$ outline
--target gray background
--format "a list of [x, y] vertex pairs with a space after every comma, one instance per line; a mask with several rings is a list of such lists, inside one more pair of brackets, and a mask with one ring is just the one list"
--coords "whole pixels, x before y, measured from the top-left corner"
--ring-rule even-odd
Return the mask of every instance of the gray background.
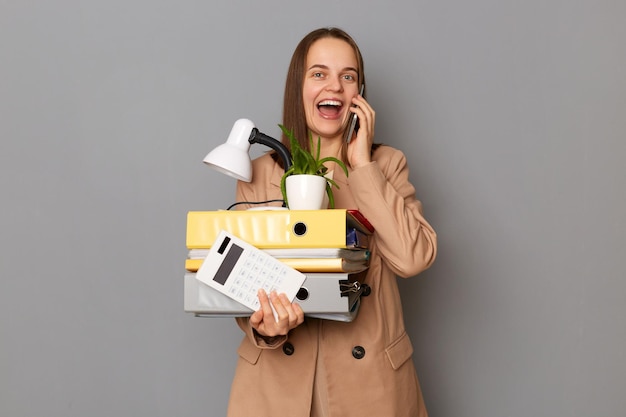
[[362, 47], [368, 74], [370, 101], [377, 111], [377, 140], [401, 148], [410, 159], [411, 179], [441, 242], [437, 264], [419, 277], [401, 283], [408, 327], [415, 346], [415, 359], [431, 417], [518, 417], [623, 416], [626, 409], [626, 286], [624, 261], [626, 253], [626, 163], [626, 3], [621, 1], [500, 0], [295, 2], [291, 1], [0, 1], [0, 416], [224, 416], [240, 332], [231, 319], [198, 319], [182, 312], [182, 284], [186, 211], [223, 209], [233, 201], [234, 181], [204, 167], [200, 159], [225, 139], [236, 118], [251, 118], [264, 133], [278, 136], [285, 71], [296, 42], [311, 29], [335, 24], [349, 31]]

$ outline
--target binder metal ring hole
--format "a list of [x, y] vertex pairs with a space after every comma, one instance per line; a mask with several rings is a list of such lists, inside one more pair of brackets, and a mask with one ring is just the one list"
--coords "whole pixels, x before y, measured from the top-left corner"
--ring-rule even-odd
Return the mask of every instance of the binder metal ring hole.
[[305, 223], [301, 222], [298, 222], [294, 225], [293, 230], [296, 236], [303, 236], [307, 231], [307, 227]]
[[307, 300], [309, 296], [309, 292], [307, 288], [303, 287], [301, 287], [298, 291], [296, 295], [296, 298], [301, 301]]

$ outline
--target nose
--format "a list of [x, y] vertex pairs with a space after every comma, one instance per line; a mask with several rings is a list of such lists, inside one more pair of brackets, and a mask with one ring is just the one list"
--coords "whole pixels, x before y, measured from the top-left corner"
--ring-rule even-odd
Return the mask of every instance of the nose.
[[341, 92], [343, 89], [343, 85], [340, 78], [332, 77], [331, 79], [330, 77], [326, 88], [330, 91], [334, 91]]

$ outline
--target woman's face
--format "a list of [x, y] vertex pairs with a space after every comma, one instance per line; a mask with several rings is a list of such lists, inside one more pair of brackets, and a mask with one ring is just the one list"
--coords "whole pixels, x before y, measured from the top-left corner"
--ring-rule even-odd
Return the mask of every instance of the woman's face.
[[303, 101], [308, 128], [312, 131], [314, 141], [319, 136], [326, 139], [342, 138], [350, 113], [349, 109], [352, 98], [358, 95], [358, 65], [356, 56], [351, 46], [345, 41], [334, 38], [322, 38], [313, 43], [308, 52], [305, 65], [306, 69], [303, 86]]

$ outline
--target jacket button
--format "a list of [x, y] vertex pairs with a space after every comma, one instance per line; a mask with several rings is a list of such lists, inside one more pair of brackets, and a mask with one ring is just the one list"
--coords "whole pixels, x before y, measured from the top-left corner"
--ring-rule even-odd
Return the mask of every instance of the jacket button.
[[283, 353], [290, 357], [295, 351], [295, 349], [294, 347], [291, 343], [287, 342], [282, 346]]
[[361, 346], [355, 346], [352, 350], [352, 354], [354, 358], [358, 359], [362, 359], [365, 355], [365, 349]]
[[363, 284], [361, 285], [362, 291], [361, 295], [364, 297], [366, 297], [370, 295], [371, 293], [371, 288], [370, 286], [366, 284]]

